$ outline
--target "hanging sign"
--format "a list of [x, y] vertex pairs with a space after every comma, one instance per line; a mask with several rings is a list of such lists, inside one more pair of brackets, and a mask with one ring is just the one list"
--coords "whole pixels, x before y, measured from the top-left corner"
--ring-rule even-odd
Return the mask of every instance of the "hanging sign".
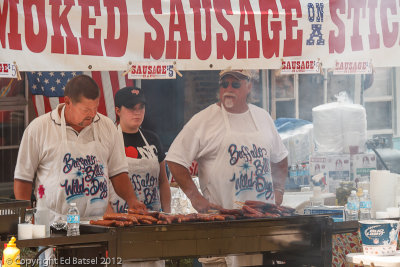
[[335, 64], [334, 71], [333, 69], [333, 74], [337, 75], [344, 74], [371, 74], [372, 72], [372, 60], [368, 60], [366, 61], [336, 61]]
[[176, 79], [176, 72], [173, 64], [164, 62], [138, 62], [132, 64], [129, 71], [128, 76], [129, 79]]
[[0, 63], [0, 78], [17, 78], [17, 69], [15, 64], [10, 63], [6, 63], [2, 62], [4, 63]]
[[281, 70], [281, 74], [296, 74], [300, 73], [305, 74], [315, 74], [320, 73], [321, 69], [320, 68], [320, 64], [319, 60], [282, 60]]
[[[280, 69], [282, 59], [319, 59], [324, 68], [334, 68], [335, 60], [362, 59], [372, 59], [375, 67], [400, 67], [400, 4], [398, 0], [223, 0], [113, 0], [93, 1], [27, 0], [23, 1], [0, 0], [0, 61], [9, 62], [18, 62], [19, 71], [96, 71], [121, 70], [125, 69], [129, 61], [136, 62], [156, 61], [175, 62], [174, 66], [180, 70], [221, 70], [230, 67], [236, 69]], [[310, 73], [311, 69], [292, 68], [288, 73]]]

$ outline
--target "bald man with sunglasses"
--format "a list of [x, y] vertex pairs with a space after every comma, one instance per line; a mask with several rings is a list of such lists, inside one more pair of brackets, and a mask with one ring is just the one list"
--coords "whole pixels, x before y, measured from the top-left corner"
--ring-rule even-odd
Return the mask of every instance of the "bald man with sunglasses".
[[[167, 155], [166, 160], [174, 178], [191, 201], [194, 208], [200, 212], [205, 212], [211, 209], [221, 207], [228, 209], [238, 208], [238, 202], [243, 202], [247, 200], [256, 200], [281, 205], [283, 198], [284, 188], [287, 175], [287, 158], [288, 152], [283, 144], [271, 118], [267, 111], [256, 106], [248, 103], [252, 87], [251, 74], [249, 70], [236, 70], [228, 69], [220, 72], [219, 91], [219, 102], [211, 105], [198, 113], [188, 122], [176, 138], [170, 148]], [[192, 180], [188, 170], [193, 160], [197, 160], [200, 185], [202, 193], [200, 193]], [[258, 262], [250, 261], [238, 262], [236, 256], [225, 259], [228, 266], [243, 266], [243, 264], [257, 264]], [[216, 263], [202, 260], [204, 266], [211, 266]]]

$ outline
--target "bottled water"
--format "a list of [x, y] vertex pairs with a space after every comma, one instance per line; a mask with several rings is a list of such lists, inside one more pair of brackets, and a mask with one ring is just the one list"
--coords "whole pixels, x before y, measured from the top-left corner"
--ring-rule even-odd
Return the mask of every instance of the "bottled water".
[[348, 201], [346, 205], [346, 219], [347, 221], [351, 221], [358, 220], [359, 216], [358, 217], [359, 209], [359, 200], [356, 194], [356, 191], [352, 189], [351, 194], [348, 198]]
[[371, 219], [371, 209], [372, 205], [371, 204], [371, 200], [369, 196], [368, 190], [363, 190], [363, 194], [360, 198], [360, 220], [367, 220]]
[[67, 218], [67, 236], [75, 236], [80, 235], [79, 227], [80, 221], [80, 217], [78, 207], [77, 209], [76, 203], [70, 203], [70, 207], [68, 211]]

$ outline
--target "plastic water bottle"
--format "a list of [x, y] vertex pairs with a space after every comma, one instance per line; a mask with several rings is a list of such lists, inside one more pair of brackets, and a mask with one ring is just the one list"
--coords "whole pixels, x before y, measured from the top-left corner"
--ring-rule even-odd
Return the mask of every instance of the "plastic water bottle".
[[70, 203], [70, 207], [68, 211], [67, 218], [67, 236], [75, 236], [80, 235], [79, 227], [80, 221], [80, 217], [78, 207], [77, 209], [76, 203]]
[[372, 205], [371, 204], [371, 200], [369, 196], [368, 190], [363, 190], [363, 194], [360, 198], [360, 220], [367, 220], [371, 219], [371, 209]]
[[356, 191], [352, 189], [351, 194], [348, 198], [348, 201], [346, 205], [346, 219], [347, 221], [351, 221], [358, 220], [359, 216], [358, 217], [359, 211], [359, 200], [356, 194]]

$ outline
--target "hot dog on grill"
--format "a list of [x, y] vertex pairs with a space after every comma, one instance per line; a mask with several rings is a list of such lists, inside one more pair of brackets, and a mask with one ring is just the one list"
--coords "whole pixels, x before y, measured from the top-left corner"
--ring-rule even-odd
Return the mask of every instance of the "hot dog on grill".
[[262, 217], [263, 213], [249, 206], [245, 205], [242, 208], [246, 216], [248, 212], [248, 214], [250, 214], [261, 215]]
[[121, 213], [107, 213], [103, 215], [103, 219], [106, 220], [126, 221], [131, 221], [133, 225], [134, 224], [137, 224], [138, 222], [137, 218], [129, 214]]
[[131, 216], [137, 219], [138, 220], [145, 220], [155, 223], [158, 221], [157, 219], [151, 216], [144, 215], [134, 214], [129, 214], [129, 216]]

